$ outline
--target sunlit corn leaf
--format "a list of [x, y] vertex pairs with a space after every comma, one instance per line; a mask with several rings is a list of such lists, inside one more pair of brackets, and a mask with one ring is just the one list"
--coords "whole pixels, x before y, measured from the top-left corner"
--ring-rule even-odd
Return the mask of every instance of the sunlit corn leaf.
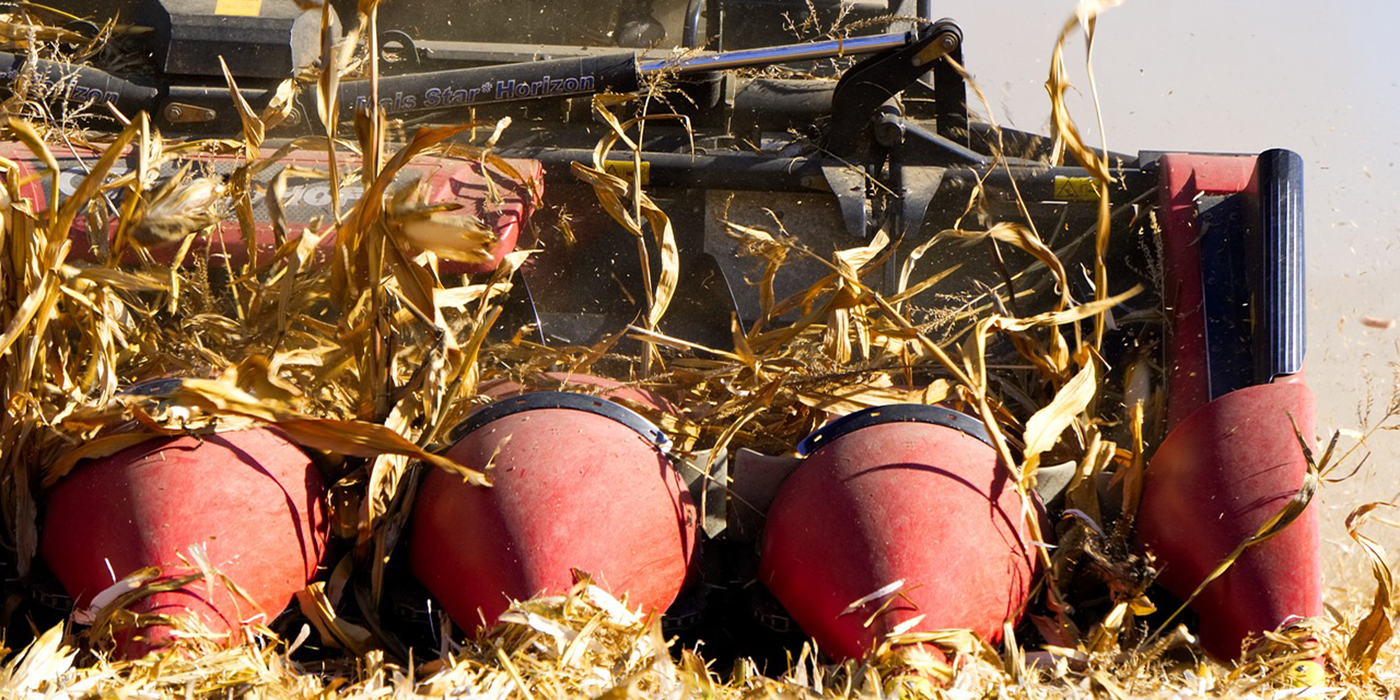
[[1098, 12], [1102, 9], [1091, 5], [1106, 5], [1110, 3], [1086, 3], [1081, 5], [1085, 12], [1079, 13], [1065, 23], [1056, 42], [1046, 87], [1051, 99], [1051, 125], [1055, 142], [1053, 148], [1057, 163], [1066, 151], [1070, 154], [1098, 180], [1101, 191], [1113, 180], [1108, 168], [1108, 162], [1087, 145], [1069, 111], [1065, 97], [1071, 86], [1064, 62], [1065, 44], [1075, 29], [1083, 25], [1091, 38], [1093, 30], [1088, 28], [1095, 22]]
[[[667, 309], [674, 294], [679, 272], [679, 256], [670, 219], [661, 208], [644, 193], [638, 192], [632, 194], [642, 211], [642, 218], [634, 217], [626, 201], [629, 197], [630, 185], [621, 178], [604, 171], [600, 162], [591, 167], [574, 161], [571, 168], [577, 178], [593, 187], [604, 209], [627, 231], [638, 238], [640, 251], [645, 253], [643, 219], [647, 222], [658, 242], [661, 253], [661, 274], [650, 294], [650, 301], [646, 316], [646, 324], [649, 329], [654, 329]], [[644, 270], [649, 270], [649, 264], [644, 259]]]
[[132, 432], [103, 436], [89, 440], [65, 453], [45, 469], [42, 486], [47, 487], [52, 485], [72, 471], [78, 463], [85, 459], [97, 459], [115, 454], [123, 450], [160, 436], [156, 433], [146, 432]]
[[157, 401], [167, 405], [182, 405], [211, 413], [252, 419], [276, 426], [293, 441], [304, 446], [349, 456], [374, 457], [384, 454], [399, 454], [423, 460], [479, 485], [489, 485], [486, 475], [444, 457], [427, 452], [385, 426], [363, 422], [316, 418], [258, 399], [227, 380], [184, 379], [171, 381], [161, 392], [130, 397], [125, 400], [135, 404]]
[[838, 273], [849, 282], [858, 282], [860, 277], [860, 271], [870, 265], [880, 255], [885, 252], [891, 241], [887, 232], [881, 228], [867, 245], [838, 251], [833, 254], [834, 260]]
[[64, 266], [64, 272], [70, 279], [93, 281], [109, 288], [133, 291], [145, 291], [149, 292], [168, 291], [170, 287], [170, 279], [141, 271], [130, 271], [101, 267], [82, 267]]
[[[410, 466], [409, 459], [399, 455], [380, 455], [372, 460], [369, 466], [369, 475], [361, 508], [356, 546], [363, 553], [370, 544], [382, 521], [399, 502], [402, 494], [400, 486], [407, 486], [404, 477]], [[397, 433], [406, 432], [409, 421], [407, 417], [416, 406], [410, 406], [408, 397], [396, 405], [383, 426]], [[375, 570], [380, 571], [385, 562], [381, 560], [376, 562]], [[379, 586], [374, 587], [374, 598], [378, 600]], [[381, 578], [381, 572], [375, 578]]]
[[339, 36], [335, 33], [331, 4], [327, 2], [321, 5], [321, 40], [320, 71], [317, 94], [317, 112], [328, 137], [334, 139], [339, 120], [338, 90], [341, 78], [357, 47], [364, 26], [358, 23]]
[[802, 404], [834, 416], [840, 416], [868, 408], [899, 404], [916, 404], [933, 405], [946, 400], [951, 393], [949, 383], [939, 378], [923, 389], [915, 389], [895, 387], [887, 375], [881, 375], [876, 381], [858, 383], [813, 390], [798, 390], [796, 398]]
[[[51, 245], [58, 240], [58, 236], [66, 237], [73, 222], [79, 214], [99, 192], [116, 161], [124, 155], [128, 147], [142, 129], [142, 120], [137, 120], [125, 128], [105, 150], [102, 155], [75, 189], [73, 193], [59, 205], [57, 216], [51, 221], [50, 238]], [[59, 191], [56, 186], [53, 191]]]
[[433, 212], [425, 215], [404, 217], [398, 221], [403, 237], [415, 247], [432, 253], [444, 259], [468, 263], [482, 263], [490, 259], [492, 250], [498, 240], [495, 232], [483, 225], [477, 217], [451, 212]]
[[0, 337], [0, 356], [9, 351], [11, 347], [29, 327], [42, 307], [56, 298], [58, 291], [58, 282], [57, 278], [52, 278], [47, 283], [32, 290], [19, 305], [15, 313], [11, 316], [9, 326]]
[[8, 661], [0, 672], [0, 696], [26, 700], [50, 696], [44, 690], [55, 685], [69, 675], [79, 651], [65, 644], [64, 626], [60, 624], [50, 628], [37, 638], [34, 642]]
[[399, 188], [392, 196], [387, 213], [391, 222], [406, 241], [416, 248], [433, 253], [440, 258], [467, 263], [481, 263], [489, 260], [498, 239], [495, 233], [474, 216], [461, 213], [459, 204], [437, 205], [427, 203], [427, 190], [421, 181], [416, 180]]
[[274, 129], [293, 115], [296, 107], [297, 82], [290, 78], [282, 81], [274, 91], [272, 98], [259, 114], [258, 118], [266, 129]]
[[147, 583], [159, 577], [161, 571], [156, 567], [144, 567], [131, 572], [101, 591], [94, 595], [87, 609], [74, 609], [72, 616], [75, 623], [86, 625], [93, 625], [103, 611], [116, 603], [119, 599], [139, 590]]
[[[1065, 23], [1057, 40], [1052, 57], [1050, 75], [1045, 85], [1051, 96], [1051, 122], [1054, 139], [1052, 160], [1058, 165], [1066, 149], [1095, 178], [1099, 205], [1095, 242], [1095, 263], [1094, 267], [1095, 299], [1102, 301], [1109, 293], [1108, 288], [1107, 267], [1105, 259], [1111, 231], [1111, 215], [1109, 185], [1115, 181], [1109, 169], [1105, 132], [1092, 65], [1092, 50], [1098, 15], [1109, 8], [1121, 4], [1122, 0], [1082, 0], [1077, 7], [1075, 17]], [[1086, 66], [1098, 121], [1099, 131], [1105, 142], [1102, 154], [1097, 153], [1086, 145], [1068, 110], [1064, 95], [1070, 86], [1067, 72], [1064, 66], [1064, 44], [1077, 25], [1084, 29], [1086, 38]], [[1101, 343], [1105, 327], [1105, 316], [1096, 316], [1094, 322], [1096, 347]]]
[[757, 285], [759, 292], [760, 324], [773, 316], [775, 303], [774, 284], [788, 253], [795, 245], [791, 240], [781, 240], [773, 234], [755, 227], [743, 226], [727, 220], [722, 220], [727, 236], [741, 244], [740, 253], [763, 259], [765, 263], [764, 271]]
[[1371, 513], [1380, 508], [1396, 508], [1394, 503], [1372, 502], [1361, 506], [1348, 515], [1346, 522], [1347, 533], [1365, 552], [1376, 582], [1376, 588], [1370, 608], [1365, 617], [1357, 623], [1356, 629], [1347, 644], [1346, 651], [1347, 660], [1362, 672], [1369, 672], [1376, 662], [1381, 650], [1392, 637], [1394, 632], [1391, 616], [1394, 612], [1394, 581], [1383, 549], [1380, 544], [1360, 532], [1361, 527]]
[[265, 137], [266, 128], [260, 117], [255, 113], [242, 94], [222, 55], [219, 61], [233, 103], [241, 123], [246, 153], [250, 158], [256, 158], [259, 154], [261, 145]]
[[1039, 410], [1027, 421], [1024, 436], [1024, 448], [1023, 469], [1033, 471], [1039, 463], [1041, 455], [1055, 445], [1061, 434], [1083, 414], [1098, 391], [1099, 384], [1095, 362], [1090, 359], [1070, 381], [1060, 388], [1051, 402]]
[[[629, 182], [605, 172], [605, 162], [614, 144], [621, 140], [632, 152], [634, 160], [640, 158], [640, 146], [629, 137], [629, 131], [654, 119], [679, 120], [688, 127], [688, 119], [674, 115], [652, 115], [639, 117], [621, 123], [608, 107], [608, 98], [600, 95], [594, 97], [593, 110], [612, 130], [599, 141], [594, 150], [592, 168], [577, 162], [572, 165], [575, 176], [593, 186], [605, 211], [628, 231], [638, 238], [641, 267], [649, 298], [649, 306], [646, 317], [646, 327], [655, 330], [675, 294], [679, 276], [679, 252], [669, 216], [644, 193], [640, 186], [640, 167], [633, 169], [633, 181]], [[641, 223], [644, 218], [649, 226], [660, 254], [660, 273], [653, 288], [650, 280], [651, 266], [648, 260]], [[631, 207], [622, 207], [622, 201], [631, 198]]]
[[[88, 616], [91, 620], [90, 627], [85, 633], [85, 637], [99, 645], [111, 645], [117, 633], [155, 621], [129, 611], [133, 603], [155, 594], [182, 590], [191, 584], [201, 580], [202, 576], [196, 573], [163, 571], [156, 567], [148, 567], [131, 574], [107, 589], [104, 606], [90, 610]], [[161, 615], [162, 622], [168, 620], [174, 624], [199, 624], [198, 615], [181, 615], [168, 617]]]
[[1060, 299], [1060, 310], [1067, 307], [1071, 304], [1068, 276], [1061, 261], [1030, 227], [1010, 222], [1000, 222], [985, 231], [946, 230], [939, 236], [970, 241], [977, 241], [989, 239], [1008, 243], [1030, 254], [1047, 267], [1052, 273]]
[[[0, 123], [0, 132], [8, 138], [17, 140], [28, 148], [34, 156], [44, 163], [50, 182], [49, 192], [60, 192], [58, 181], [61, 170], [52, 152], [32, 124], [22, 119], [6, 116]], [[57, 221], [59, 208], [51, 204], [47, 212], [48, 224], [51, 230], [58, 230]]]
[[398, 150], [393, 157], [389, 160], [356, 205], [352, 214], [356, 230], [363, 232], [368, 230], [372, 223], [383, 211], [385, 206], [384, 197], [399, 171], [415, 157], [445, 141], [473, 127], [475, 123], [432, 128], [427, 127], [419, 129], [408, 143]]
[[1122, 472], [1122, 483], [1123, 503], [1120, 518], [1124, 531], [1128, 528], [1135, 518], [1141, 502], [1143, 489], [1146, 479], [1146, 448], [1144, 440], [1144, 411], [1142, 403], [1130, 404], [1128, 421], [1133, 441], [1131, 447], [1131, 458]]

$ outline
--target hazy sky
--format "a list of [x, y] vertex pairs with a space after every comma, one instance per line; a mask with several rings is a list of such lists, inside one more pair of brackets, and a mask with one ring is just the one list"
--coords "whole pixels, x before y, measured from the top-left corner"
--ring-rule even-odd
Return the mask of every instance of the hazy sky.
[[[1307, 164], [1305, 188], [1309, 299], [1309, 379], [1319, 397], [1319, 429], [1359, 428], [1358, 409], [1372, 386], [1376, 419], [1391, 395], [1391, 364], [1400, 361], [1400, 326], [1385, 331], [1361, 326], [1361, 318], [1400, 319], [1400, 187], [1396, 177], [1400, 154], [1400, 41], [1393, 32], [1400, 26], [1400, 3], [1383, 0], [1320, 3], [1297, 0], [1132, 0], [1101, 15], [1093, 56], [1110, 148], [1117, 151], [1166, 150], [1253, 152], [1280, 146], [1300, 152]], [[965, 61], [1001, 119], [1020, 128], [1043, 132], [1048, 124], [1048, 99], [1043, 88], [1055, 38], [1076, 5], [1072, 0], [960, 1], [937, 2], [936, 13], [957, 19], [965, 31]], [[1400, 490], [1400, 432], [1380, 432], [1370, 445], [1376, 450], [1359, 478], [1325, 491], [1329, 553], [1341, 552], [1347, 544], [1338, 524], [1354, 503], [1393, 499]], [[1074, 112], [1083, 130], [1096, 132], [1084, 71], [1082, 33], [1068, 56], [1081, 95]], [[1375, 528], [1395, 548], [1400, 547], [1400, 530]]]

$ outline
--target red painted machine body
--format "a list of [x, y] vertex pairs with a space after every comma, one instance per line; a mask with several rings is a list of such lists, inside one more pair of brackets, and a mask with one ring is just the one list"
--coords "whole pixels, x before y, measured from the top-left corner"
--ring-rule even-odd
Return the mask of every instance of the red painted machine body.
[[[1167, 289], [1165, 298], [1171, 321], [1168, 381], [1168, 434], [1149, 462], [1137, 524], [1137, 542], [1156, 555], [1160, 582], [1179, 598], [1188, 598], [1222, 560], [1287, 504], [1303, 485], [1307, 467], [1298, 435], [1311, 444], [1314, 433], [1314, 399], [1301, 371], [1210, 398], [1201, 243], [1196, 201], [1203, 195], [1240, 193], [1250, 186], [1255, 157], [1173, 155], [1162, 157], [1160, 187]], [[1288, 621], [1323, 613], [1317, 505], [1311, 505], [1278, 536], [1247, 550], [1223, 576], [1206, 586], [1193, 605], [1200, 618], [1201, 643], [1206, 650], [1220, 659], [1237, 659], [1247, 636], [1258, 637]]]
[[[1028, 597], [1037, 562], [1022, 519], [1024, 509], [1007, 470], [999, 464], [994, 449], [973, 436], [949, 427], [916, 422], [890, 422], [862, 428], [837, 438], [813, 452], [782, 486], [768, 514], [762, 544], [760, 579], [824, 652], [838, 659], [861, 658], [901, 624], [912, 624], [908, 631], [968, 628], [994, 643], [1001, 637], [1003, 621], [1018, 619]], [[853, 603], [899, 580], [904, 583], [892, 599], [887, 596], [847, 611]]]
[[[409, 553], [410, 569], [460, 626], [469, 630], [493, 624], [511, 599], [524, 600], [541, 593], [564, 593], [574, 584], [574, 570], [590, 574], [596, 583], [618, 596], [626, 596], [629, 607], [663, 612], [676, 597], [691, 573], [699, 521], [689, 495], [670, 460], [655, 445], [632, 428], [603, 415], [570, 408], [530, 408], [492, 420], [464, 435], [446, 454], [468, 467], [489, 468], [492, 488], [473, 487], [446, 473], [434, 470], [424, 481], [415, 504]], [[536, 395], [512, 385], [500, 385], [491, 392], [500, 397]], [[597, 387], [602, 380], [575, 377], [571, 384]], [[629, 399], [646, 401], [646, 393], [623, 389]]]
[[[177, 590], [149, 595], [127, 608], [137, 614], [198, 615], [211, 632], [230, 634], [230, 643], [237, 643], [243, 623], [268, 624], [316, 575], [325, 551], [328, 534], [324, 482], [304, 452], [271, 429], [257, 429], [204, 436], [153, 439], [108, 457], [85, 462], [52, 489], [47, 500], [41, 538], [41, 554], [80, 609], [117, 580], [144, 567], [161, 567], [165, 579], [199, 572], [187, 551], [201, 546], [215, 570], [231, 579], [251, 600], [234, 595], [221, 582], [210, 586], [201, 578]], [[118, 654], [134, 659], [171, 641], [171, 628], [153, 626], [119, 635]]]
[[1212, 156], [1170, 154], [1162, 157], [1159, 184], [1159, 215], [1162, 227], [1162, 243], [1165, 269], [1163, 299], [1170, 315], [1171, 351], [1167, 356], [1168, 430], [1209, 401], [1205, 304], [1201, 263], [1201, 233], [1197, 212], [1197, 201], [1202, 195], [1235, 193], [1246, 190], [1255, 167], [1255, 157], [1230, 155]]
[[[1294, 427], [1303, 435], [1312, 436], [1314, 405], [1311, 389], [1301, 382], [1264, 384], [1230, 392], [1187, 417], [1170, 433], [1151, 460], [1138, 521], [1138, 540], [1158, 557], [1159, 581], [1183, 600], [1193, 592], [1216, 565], [1288, 503], [1303, 484], [1307, 467]], [[1248, 549], [1223, 576], [1206, 586], [1192, 606], [1199, 612], [1201, 644], [1208, 652], [1222, 659], [1237, 658], [1248, 635], [1257, 637], [1292, 619], [1323, 614], [1317, 507], [1311, 504], [1296, 521], [1272, 539]]]
[[[441, 260], [440, 271], [451, 273], [477, 273], [493, 271], [504, 255], [513, 250], [543, 188], [543, 168], [538, 161], [514, 159], [505, 161], [524, 179], [520, 181], [478, 161], [443, 157], [416, 157], [397, 177], [404, 183], [423, 177], [427, 204], [460, 204], [454, 215], [473, 216], [499, 237], [489, 260], [478, 264]], [[320, 231], [335, 220], [328, 178], [296, 174], [288, 177], [282, 203], [289, 237], [296, 238], [306, 226]], [[266, 203], [267, 188], [278, 173], [288, 168], [305, 173], [328, 171], [325, 152], [295, 150], [256, 176], [252, 203], [255, 220], [252, 224], [260, 259], [276, 251], [276, 237]], [[23, 144], [0, 144], [0, 155], [17, 163], [26, 182], [20, 193], [34, 202], [36, 212], [44, 209], [51, 199], [52, 179], [37, 175], [45, 168]], [[239, 267], [249, 259], [241, 225], [232, 211], [224, 220], [212, 227], [208, 244], [212, 254], [226, 255], [232, 264]], [[56, 153], [60, 169], [57, 185], [62, 198], [72, 194], [100, 154], [79, 149], [77, 156]], [[194, 163], [192, 174], [228, 175], [244, 162], [238, 157], [198, 154], [165, 163], [162, 174], [174, 174], [178, 163]], [[95, 261], [109, 242], [88, 229], [84, 217], [79, 217], [69, 235], [74, 245], [69, 259]], [[340, 197], [342, 210], [348, 211], [364, 190], [358, 177], [349, 177], [360, 161], [343, 155], [338, 162], [342, 178]], [[179, 246], [176, 242], [149, 250], [158, 262], [171, 262]], [[135, 156], [128, 156], [113, 166], [114, 175], [135, 169]], [[335, 240], [328, 235], [320, 243], [320, 255], [328, 254]], [[114, 204], [120, 206], [119, 195], [109, 194]], [[109, 238], [116, 225], [113, 221], [105, 236]], [[205, 243], [199, 242], [194, 249], [202, 252]]]

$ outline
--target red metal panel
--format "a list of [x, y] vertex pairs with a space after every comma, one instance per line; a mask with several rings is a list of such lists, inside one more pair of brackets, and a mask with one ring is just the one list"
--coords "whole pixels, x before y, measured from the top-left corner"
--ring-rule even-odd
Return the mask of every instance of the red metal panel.
[[1167, 376], [1169, 402], [1168, 430], [1209, 400], [1208, 374], [1197, 201], [1203, 194], [1227, 194], [1242, 191], [1248, 186], [1256, 161], [1254, 156], [1208, 156], [1189, 154], [1167, 154], [1160, 159], [1159, 212], [1164, 258], [1164, 303], [1171, 316]]

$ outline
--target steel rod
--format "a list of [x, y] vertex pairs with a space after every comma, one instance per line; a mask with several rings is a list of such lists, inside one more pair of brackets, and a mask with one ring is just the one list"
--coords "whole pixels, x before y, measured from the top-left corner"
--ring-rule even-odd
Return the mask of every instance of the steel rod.
[[801, 44], [749, 49], [671, 59], [643, 61], [639, 65], [639, 72], [644, 75], [666, 72], [683, 74], [762, 66], [835, 57], [862, 55], [905, 46], [916, 39], [910, 31], [877, 35], [856, 37]]

